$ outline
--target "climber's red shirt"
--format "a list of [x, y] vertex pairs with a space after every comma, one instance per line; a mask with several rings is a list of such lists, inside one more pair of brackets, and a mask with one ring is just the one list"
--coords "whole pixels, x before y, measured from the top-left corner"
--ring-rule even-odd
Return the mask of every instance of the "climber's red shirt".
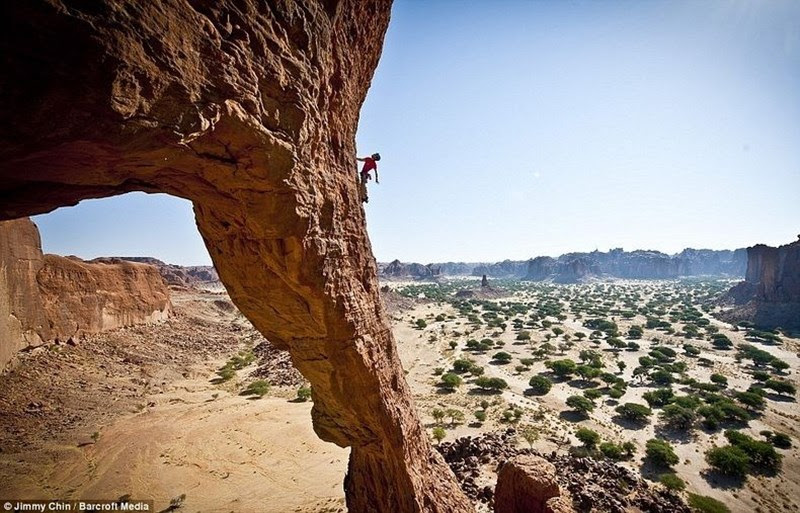
[[370, 157], [366, 157], [364, 160], [364, 164], [361, 171], [362, 174], [368, 174], [371, 170], [375, 170], [377, 169], [377, 165], [375, 160]]

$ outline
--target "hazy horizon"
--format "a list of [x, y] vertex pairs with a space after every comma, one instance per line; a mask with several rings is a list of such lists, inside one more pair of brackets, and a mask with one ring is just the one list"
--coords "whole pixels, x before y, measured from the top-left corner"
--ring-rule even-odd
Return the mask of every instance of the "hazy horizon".
[[[787, 1], [515, 2], [472, 3], [396, 1], [384, 51], [362, 111], [357, 141], [360, 155], [381, 151], [380, 185], [372, 184], [366, 218], [374, 252], [379, 261], [432, 262], [491, 262], [617, 248], [655, 250], [674, 255], [684, 249], [735, 249], [761, 243], [776, 246], [796, 241], [800, 222], [800, 3]], [[36, 218], [46, 251], [89, 258], [112, 255], [152, 256], [170, 263], [197, 265], [210, 263], [187, 201], [160, 195], [129, 194], [118, 198], [86, 201]]]

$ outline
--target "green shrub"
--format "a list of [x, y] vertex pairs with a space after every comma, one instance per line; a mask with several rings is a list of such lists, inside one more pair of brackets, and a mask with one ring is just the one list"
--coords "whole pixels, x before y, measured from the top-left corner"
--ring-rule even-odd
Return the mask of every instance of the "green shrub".
[[615, 410], [621, 417], [627, 420], [638, 422], [646, 421], [649, 416], [652, 415], [652, 410], [646, 406], [635, 403], [626, 403], [616, 407]]
[[604, 442], [599, 445], [600, 450], [606, 458], [614, 460], [621, 460], [624, 455], [624, 451], [622, 447], [616, 444], [609, 442]]
[[781, 380], [769, 379], [764, 382], [763, 386], [766, 388], [771, 389], [780, 394], [792, 395], [796, 394], [796, 389], [795, 385], [787, 381]]
[[780, 469], [781, 465], [782, 455], [778, 454], [770, 443], [754, 439], [746, 434], [733, 430], [725, 430], [725, 436], [732, 445], [741, 449], [749, 457], [751, 466], [755, 470], [759, 472], [770, 473], [775, 473]]
[[725, 386], [728, 384], [728, 379], [724, 375], [717, 373], [715, 373], [710, 376], [710, 380], [712, 383], [719, 384]]
[[475, 364], [472, 360], [464, 358], [459, 358], [461, 359], [456, 359], [453, 363], [452, 367], [454, 372], [458, 373], [462, 373], [469, 372]]
[[569, 407], [578, 412], [584, 414], [593, 411], [594, 407], [594, 403], [590, 400], [585, 397], [577, 395], [574, 395], [567, 398], [566, 403]]
[[449, 390], [453, 390], [461, 385], [463, 382], [462, 378], [456, 374], [452, 373], [446, 373], [441, 378], [440, 385], [441, 387]]
[[270, 388], [270, 384], [264, 380], [258, 380], [249, 384], [247, 388], [242, 392], [242, 395], [254, 395], [260, 397], [262, 397], [268, 393]]
[[672, 402], [675, 398], [673, 390], [670, 388], [660, 388], [655, 390], [646, 392], [643, 394], [643, 398], [651, 408], [655, 408], [662, 407]]
[[625, 395], [625, 391], [618, 388], [612, 388], [608, 390], [608, 396], [613, 399], [618, 399], [624, 395]]
[[666, 425], [673, 429], [682, 430], [690, 430], [694, 424], [696, 417], [696, 415], [694, 411], [688, 408], [683, 407], [677, 404], [671, 404], [664, 407], [661, 416]]
[[758, 393], [750, 391], [746, 391], [744, 392], [738, 392], [734, 395], [738, 401], [752, 409], [763, 409], [765, 406], [765, 401], [763, 397]]
[[234, 377], [235, 377], [236, 373], [232, 366], [228, 364], [219, 369], [216, 373], [221, 381], [228, 381]]
[[594, 401], [601, 398], [603, 394], [604, 393], [599, 390], [595, 388], [591, 388], [588, 390], [584, 390], [583, 395], [583, 396], [591, 401]]
[[537, 395], [545, 395], [551, 390], [552, 386], [552, 381], [545, 376], [537, 375], [530, 378], [529, 385], [533, 393]]
[[731, 513], [729, 508], [723, 503], [713, 498], [692, 493], [688, 493], [688, 503], [694, 510], [700, 513]]
[[716, 447], [711, 449], [706, 452], [706, 460], [709, 465], [725, 475], [736, 477], [744, 477], [749, 470], [751, 461], [747, 454], [740, 447], [729, 445], [722, 447]]
[[598, 433], [590, 429], [586, 428], [579, 428], [575, 434], [576, 438], [586, 447], [590, 449], [595, 447], [600, 440], [600, 437]]
[[684, 490], [686, 486], [684, 481], [675, 474], [665, 474], [660, 477], [659, 482], [668, 489], [675, 491], [680, 491]]
[[511, 361], [512, 359], [512, 355], [506, 352], [500, 351], [502, 352], [497, 352], [493, 357], [494, 360], [501, 363], [507, 363]]
[[297, 399], [300, 401], [304, 402], [312, 398], [312, 391], [310, 387], [300, 387], [297, 391]]
[[660, 439], [651, 439], [646, 442], [646, 455], [655, 465], [663, 467], [670, 467], [678, 463], [679, 459], [671, 445], [667, 441]]
[[775, 432], [770, 438], [770, 442], [776, 447], [784, 449], [789, 449], [792, 445], [791, 437], [783, 433]]
[[546, 362], [545, 365], [547, 367], [556, 375], [560, 377], [567, 377], [575, 373], [577, 368], [577, 364], [573, 360], [569, 359], [564, 359], [562, 360], [557, 360]]
[[475, 383], [480, 389], [499, 391], [508, 388], [507, 382], [500, 378], [482, 376], [476, 379]]

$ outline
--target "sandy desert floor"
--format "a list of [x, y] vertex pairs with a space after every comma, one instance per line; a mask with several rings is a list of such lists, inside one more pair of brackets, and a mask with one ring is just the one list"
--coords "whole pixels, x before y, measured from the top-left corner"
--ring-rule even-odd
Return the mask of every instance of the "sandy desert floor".
[[[296, 402], [296, 387], [274, 387], [261, 399], [238, 394], [258, 361], [237, 372], [237, 378], [222, 384], [214, 383], [216, 370], [245, 345], [242, 341], [257, 336], [249, 326], [226, 308], [214, 308], [221, 296], [210, 294], [192, 294], [175, 299], [180, 317], [167, 324], [118, 331], [54, 351], [44, 351], [25, 356], [20, 365], [2, 377], [2, 449], [0, 456], [0, 497], [20, 499], [62, 498], [115, 499], [124, 495], [155, 501], [156, 510], [165, 510], [173, 499], [185, 495], [182, 510], [209, 512], [335, 512], [344, 510], [342, 483], [349, 451], [321, 441], [312, 431], [310, 419], [311, 402]], [[135, 345], [156, 338], [163, 341], [141, 351]], [[188, 343], [178, 346], [165, 340], [182, 338]], [[109, 343], [115, 344], [116, 351], [107, 351]], [[61, 422], [72, 417], [74, 422]]]
[[[511, 407], [525, 412], [515, 425], [536, 425], [540, 435], [533, 447], [543, 452], [567, 450], [571, 446], [581, 445], [573, 433], [580, 427], [588, 427], [601, 435], [602, 440], [617, 443], [631, 441], [638, 447], [635, 457], [620, 463], [656, 481], [660, 473], [644, 460], [645, 442], [652, 438], [664, 438], [671, 442], [680, 461], [674, 468], [674, 473], [686, 482], [687, 491], [718, 499], [735, 512], [783, 512], [800, 510], [800, 454], [797, 447], [800, 437], [799, 408], [794, 398], [771, 395], [765, 410], [742, 430], [757, 440], [762, 429], [789, 434], [793, 440], [793, 448], [779, 451], [783, 456], [782, 471], [775, 477], [749, 476], [742, 485], [709, 471], [704, 455], [709, 448], [727, 444], [722, 430], [712, 431], [697, 429], [686, 435], [663, 430], [655, 414], [649, 423], [635, 424], [621, 421], [614, 410], [618, 404], [630, 402], [647, 405], [641, 395], [658, 387], [646, 382], [640, 384], [632, 375], [640, 357], [656, 346], [673, 347], [679, 354], [676, 360], [687, 363], [686, 376], [707, 383], [712, 373], [720, 373], [728, 378], [727, 389], [746, 390], [753, 381], [746, 366], [736, 362], [734, 350], [714, 350], [707, 340], [687, 340], [679, 335], [646, 329], [643, 338], [635, 340], [642, 348], [636, 351], [614, 350], [604, 343], [591, 344], [588, 340], [576, 341], [576, 332], [591, 333], [574, 314], [565, 309], [566, 318], [560, 322], [552, 318], [575, 345], [563, 352], [557, 349], [547, 358], [539, 359], [520, 372], [516, 369], [520, 359], [532, 357], [532, 352], [543, 344], [550, 329], [530, 328], [531, 340], [523, 342], [515, 339], [518, 332], [509, 325], [506, 330], [472, 325], [448, 302], [418, 300], [413, 309], [394, 311], [393, 322], [401, 356], [416, 396], [417, 405], [429, 432], [437, 425], [445, 427], [447, 440], [508, 427], [501, 414]], [[605, 366], [629, 384], [623, 397], [618, 400], [599, 398], [594, 409], [585, 419], [573, 414], [566, 405], [568, 396], [581, 394], [589, 388], [579, 379], [555, 380], [550, 392], [542, 396], [529, 395], [528, 380], [536, 374], [549, 374], [544, 361], [568, 358], [580, 363], [579, 353], [583, 349], [593, 349], [600, 353]], [[484, 376], [503, 378], [509, 387], [501, 393], [488, 395], [473, 387], [474, 379], [464, 373], [464, 385], [447, 394], [438, 385], [440, 371], [450, 371], [455, 360], [469, 358], [484, 369]], [[762, 349], [788, 363], [791, 370], [784, 378], [798, 386], [797, 370], [800, 366], [800, 340], [784, 337], [782, 345], [757, 345]], [[493, 304], [536, 303], [542, 294], [534, 290], [494, 294], [488, 301]], [[745, 332], [704, 315], [737, 346], [746, 342]], [[464, 413], [466, 419], [451, 426], [448, 418], [438, 424], [431, 414], [435, 410], [457, 409]], [[710, 366], [700, 366], [697, 359], [680, 354], [684, 343], [690, 343], [702, 349], [701, 357], [711, 360]], [[465, 346], [465, 340], [491, 338], [496, 346], [488, 351], [470, 351]], [[647, 287], [673, 287], [669, 282], [617, 282], [619, 287], [637, 290]], [[637, 315], [629, 319], [613, 317], [624, 334], [631, 325], [645, 325], [645, 316]], [[478, 424], [472, 413], [483, 409], [479, 404], [487, 399], [490, 403], [486, 422]], [[512, 362], [500, 365], [493, 357], [499, 351], [510, 353]], [[625, 362], [625, 371], [617, 372], [617, 361]], [[549, 339], [553, 346], [564, 340], [562, 336]], [[428, 325], [421, 329], [414, 323], [423, 318]], [[397, 291], [409, 283], [391, 284]], [[686, 390], [676, 383], [675, 390]], [[642, 303], [651, 298], [644, 294]]]

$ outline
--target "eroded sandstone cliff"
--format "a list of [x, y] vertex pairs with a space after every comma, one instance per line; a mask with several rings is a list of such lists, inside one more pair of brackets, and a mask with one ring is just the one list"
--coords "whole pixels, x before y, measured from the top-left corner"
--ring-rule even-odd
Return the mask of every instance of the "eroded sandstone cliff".
[[378, 292], [377, 275], [355, 177], [355, 135], [359, 112], [381, 52], [391, 6], [390, 0], [255, 1], [153, 0], [149, 2], [33, 0], [0, 3], [0, 51], [4, 57], [4, 73], [0, 75], [0, 103], [5, 119], [0, 128], [0, 218], [9, 219], [47, 211], [85, 199], [138, 191], [168, 193], [192, 200], [199, 231], [234, 303], [272, 343], [290, 351], [295, 365], [313, 385], [313, 424], [320, 438], [352, 448], [345, 488], [350, 511], [463, 512], [472, 509], [447, 467], [432, 449], [415, 411]]
[[27, 219], [0, 222], [0, 368], [4, 367], [18, 350], [56, 340], [65, 341], [120, 327], [163, 320], [170, 314], [171, 306], [168, 289], [156, 268], [150, 265], [120, 261], [100, 262], [86, 262], [77, 258], [42, 254], [39, 233], [33, 222]]
[[734, 303], [734, 308], [723, 313], [723, 317], [732, 321], [750, 321], [762, 327], [800, 329], [800, 240], [776, 248], [761, 244], [748, 248], [747, 253], [748, 260], [745, 281], [732, 288], [724, 300]]
[[39, 345], [52, 338], [38, 286], [37, 275], [44, 263], [39, 234], [34, 224], [28, 219], [16, 220], [0, 222], [0, 370], [6, 365], [18, 351], [26, 347]]

